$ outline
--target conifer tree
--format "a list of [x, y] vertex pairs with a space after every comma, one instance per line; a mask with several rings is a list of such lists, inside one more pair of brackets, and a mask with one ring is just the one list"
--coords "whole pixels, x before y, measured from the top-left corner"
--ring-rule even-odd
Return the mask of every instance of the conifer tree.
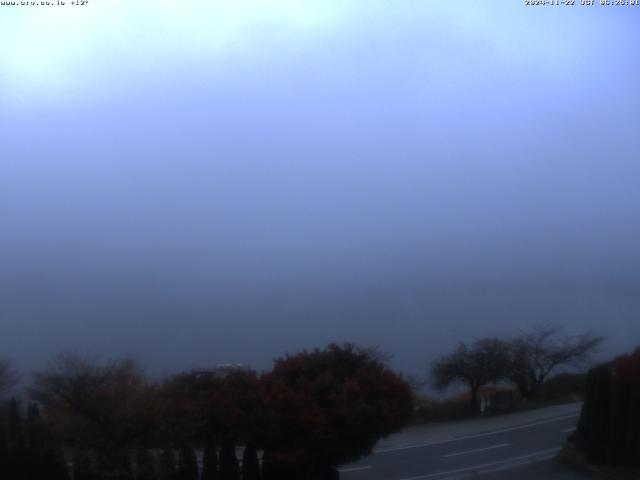
[[185, 443], [180, 446], [179, 452], [178, 473], [178, 478], [181, 480], [198, 480], [198, 469], [196, 453], [193, 447], [186, 443]]
[[141, 447], [137, 450], [136, 461], [136, 480], [156, 480], [157, 476], [155, 469], [154, 457], [147, 447]]
[[27, 455], [25, 434], [22, 416], [21, 417], [19, 405], [15, 398], [9, 402], [8, 421], [8, 434], [9, 470], [10, 474], [9, 478], [19, 480], [27, 478]]
[[222, 439], [222, 443], [220, 455], [220, 480], [240, 480], [240, 470], [235, 449], [235, 442], [228, 432], [224, 432]]
[[83, 449], [77, 448], [73, 453], [73, 480], [96, 480], [96, 476], [95, 469], [92, 457], [89, 452]]
[[243, 453], [242, 472], [242, 476], [243, 480], [260, 480], [260, 468], [257, 453], [257, 449], [254, 443], [250, 442], [246, 445]]
[[162, 480], [175, 480], [177, 477], [177, 473], [175, 457], [172, 447], [168, 445], [163, 448], [163, 449], [159, 459], [158, 466], [158, 478]]
[[45, 436], [44, 429], [42, 421], [37, 404], [31, 403], [28, 406], [26, 427], [28, 450], [28, 465], [29, 477], [34, 479], [41, 478], [45, 478], [46, 469], [44, 454], [46, 448], [44, 436]]
[[48, 480], [69, 480], [69, 470], [65, 460], [64, 454], [48, 430], [42, 417], [40, 411], [38, 404], [33, 402], [29, 404], [27, 415], [27, 438], [29, 462], [31, 470], [37, 473], [31, 475], [32, 479], [46, 478]]
[[219, 480], [218, 469], [218, 460], [216, 448], [216, 444], [214, 436], [210, 434], [205, 441], [203, 463], [202, 480]]
[[108, 454], [104, 456], [104, 461], [103, 466], [98, 473], [102, 475], [106, 474], [106, 476], [115, 480], [133, 480], [134, 477], [131, 460], [129, 453], [126, 449], [118, 449], [113, 452], [108, 452]]
[[4, 429], [2, 425], [0, 425], [0, 478], [5, 478], [5, 476], [8, 476], [9, 468], [9, 452]]

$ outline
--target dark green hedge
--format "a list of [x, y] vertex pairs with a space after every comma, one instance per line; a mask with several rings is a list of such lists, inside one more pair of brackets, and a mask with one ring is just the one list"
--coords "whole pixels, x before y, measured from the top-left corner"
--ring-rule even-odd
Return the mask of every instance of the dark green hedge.
[[635, 353], [620, 357], [610, 363], [600, 365], [590, 370], [587, 379], [585, 400], [576, 434], [573, 439], [586, 453], [591, 462], [608, 465], [627, 465], [640, 466], [640, 348]]

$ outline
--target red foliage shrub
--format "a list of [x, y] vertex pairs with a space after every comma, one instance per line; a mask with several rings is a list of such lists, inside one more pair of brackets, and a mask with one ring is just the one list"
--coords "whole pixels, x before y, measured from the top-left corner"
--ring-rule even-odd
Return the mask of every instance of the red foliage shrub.
[[635, 352], [618, 357], [615, 361], [615, 369], [621, 380], [635, 382], [640, 382], [640, 347]]
[[410, 418], [412, 411], [412, 393], [408, 384], [399, 376], [387, 368], [365, 351], [348, 344], [343, 346], [332, 344], [326, 349], [292, 355], [276, 360], [273, 371], [263, 378], [271, 429], [265, 441], [265, 446], [269, 459], [275, 463], [287, 465], [302, 465], [305, 469], [322, 468], [346, 463], [370, 452], [378, 439], [400, 429]]

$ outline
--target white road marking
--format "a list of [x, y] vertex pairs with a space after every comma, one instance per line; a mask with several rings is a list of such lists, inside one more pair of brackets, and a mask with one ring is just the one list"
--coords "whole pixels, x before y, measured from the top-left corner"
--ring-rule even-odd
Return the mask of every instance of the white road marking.
[[561, 431], [561, 433], [567, 433], [576, 431], [578, 429], [575, 427], [570, 427], [572, 428], [568, 428]]
[[[527, 466], [531, 466], [535, 461], [540, 462], [550, 460], [554, 457], [558, 450], [545, 455], [538, 457], [534, 459], [526, 459], [520, 460], [506, 464], [499, 465], [481, 469], [477, 473], [481, 475], [485, 475], [491, 473], [502, 472], [515, 469], [521, 467]], [[456, 477], [447, 477], [439, 480], [452, 480]], [[467, 473], [465, 478], [469, 478], [469, 474]]]
[[337, 470], [342, 473], [351, 472], [362, 471], [372, 469], [372, 466], [363, 466], [359, 467], [354, 467], [342, 469]]
[[485, 437], [499, 434], [533, 427], [565, 420], [572, 418], [579, 417], [579, 413], [572, 414], [537, 422], [503, 429], [489, 432], [458, 437], [442, 441], [437, 441], [411, 445], [406, 446], [375, 450], [374, 453], [377, 454], [420, 448], [466, 440]]
[[469, 454], [475, 453], [488, 450], [506, 447], [510, 445], [511, 444], [505, 443], [501, 444], [476, 449], [460, 452], [453, 453], [444, 455], [443, 457], [447, 458], [459, 456]]
[[499, 466], [497, 465], [515, 464], [512, 466], [517, 466], [520, 464], [527, 464], [526, 460], [529, 460], [535, 457], [540, 457], [539, 460], [550, 458], [562, 448], [560, 446], [552, 449], [537, 452], [512, 458], [494, 462], [482, 464], [464, 468], [440, 472], [420, 476], [406, 477], [398, 480], [424, 480], [432, 478], [472, 471], [485, 468]]

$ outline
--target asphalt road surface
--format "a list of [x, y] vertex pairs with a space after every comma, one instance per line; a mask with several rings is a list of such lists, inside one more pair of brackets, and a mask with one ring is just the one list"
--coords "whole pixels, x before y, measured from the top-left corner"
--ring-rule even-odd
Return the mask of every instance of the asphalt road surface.
[[486, 480], [501, 479], [571, 480], [586, 478], [553, 460], [568, 436], [575, 428], [578, 417], [576, 412], [555, 417], [467, 435], [445, 440], [378, 450], [368, 457], [340, 469], [342, 480], [451, 480], [472, 477]]

